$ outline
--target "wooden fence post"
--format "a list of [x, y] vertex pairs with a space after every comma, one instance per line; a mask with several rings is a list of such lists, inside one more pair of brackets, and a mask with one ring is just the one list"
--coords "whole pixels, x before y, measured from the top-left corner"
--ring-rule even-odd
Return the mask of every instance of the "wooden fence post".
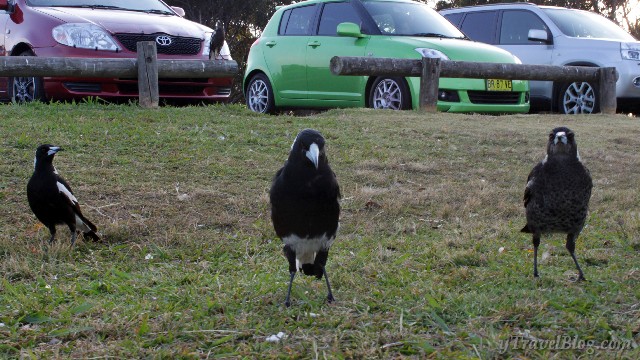
[[159, 106], [158, 64], [157, 61], [157, 50], [155, 42], [149, 41], [137, 42], [137, 49], [138, 59], [137, 63], [138, 69], [138, 77], [139, 103], [142, 108], [155, 108]]
[[422, 71], [420, 83], [419, 102], [419, 109], [424, 112], [431, 113], [436, 113], [437, 109], [437, 105], [439, 82], [441, 69], [440, 67], [441, 63], [439, 58], [430, 58], [422, 57]]
[[617, 106], [616, 91], [617, 72], [615, 67], [607, 67], [603, 68], [599, 68], [599, 92], [600, 110], [602, 114], [615, 114]]

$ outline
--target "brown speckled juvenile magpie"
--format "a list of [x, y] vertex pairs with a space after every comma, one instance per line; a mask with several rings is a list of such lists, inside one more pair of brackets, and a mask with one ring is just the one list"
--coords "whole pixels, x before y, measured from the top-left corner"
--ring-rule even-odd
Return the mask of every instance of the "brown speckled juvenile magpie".
[[77, 236], [76, 231], [82, 231], [84, 235], [96, 241], [100, 239], [96, 232], [98, 228], [83, 215], [78, 202], [69, 185], [58, 173], [52, 163], [55, 154], [63, 149], [59, 147], [45, 144], [39, 146], [36, 151], [34, 163], [34, 172], [27, 186], [27, 196], [30, 207], [36, 216], [49, 230], [51, 234], [50, 243], [54, 241], [57, 224], [66, 224], [71, 232], [71, 244], [74, 245]]
[[288, 159], [282, 168], [276, 173], [270, 192], [271, 216], [275, 231], [285, 244], [283, 250], [289, 264], [290, 279], [285, 304], [289, 307], [292, 283], [297, 271], [302, 271], [305, 275], [314, 276], [318, 279], [325, 277], [328, 292], [327, 299], [330, 304], [334, 300], [325, 267], [327, 262], [329, 249], [334, 241], [338, 227], [340, 208], [339, 203], [340, 191], [335, 173], [331, 170], [325, 151], [325, 139], [317, 130], [305, 129], [298, 134], [291, 148]]
[[565, 127], [557, 127], [550, 132], [547, 147], [547, 156], [533, 168], [529, 175], [524, 195], [527, 223], [521, 231], [527, 233], [532, 233], [534, 249], [534, 277], [538, 277], [537, 256], [541, 235], [548, 233], [566, 233], [566, 247], [574, 262], [579, 273], [578, 280], [586, 280], [575, 256], [575, 242], [585, 224], [592, 187], [592, 181], [589, 170], [584, 166], [579, 155], [573, 131]]

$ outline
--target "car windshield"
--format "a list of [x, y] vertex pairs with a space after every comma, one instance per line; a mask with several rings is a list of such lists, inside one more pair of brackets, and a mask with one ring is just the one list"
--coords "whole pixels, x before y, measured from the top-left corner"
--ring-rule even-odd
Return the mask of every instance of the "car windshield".
[[566, 36], [580, 38], [589, 38], [610, 39], [624, 41], [634, 41], [634, 38], [613, 22], [597, 14], [591, 12], [568, 9], [554, 9], [550, 8], [544, 10], [551, 19]]
[[36, 7], [81, 7], [97, 9], [108, 9], [119, 10], [138, 11], [158, 13], [174, 14], [171, 9], [162, 2], [157, 0], [137, 0], [133, 1], [129, 0], [27, 0], [28, 5]]
[[450, 22], [426, 5], [417, 3], [408, 3], [393, 1], [362, 1], [365, 7], [377, 25], [382, 34], [400, 36], [422, 36], [426, 37], [465, 38], [465, 36], [454, 26]]

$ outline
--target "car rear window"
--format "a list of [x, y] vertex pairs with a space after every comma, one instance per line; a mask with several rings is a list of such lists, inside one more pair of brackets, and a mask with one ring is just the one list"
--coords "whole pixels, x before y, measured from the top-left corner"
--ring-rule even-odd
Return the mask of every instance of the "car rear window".
[[454, 26], [458, 27], [461, 20], [464, 14], [465, 13], [450, 13], [452, 14], [448, 14], [444, 15], [445, 18], [451, 22]]
[[310, 33], [311, 26], [313, 22], [316, 10], [316, 5], [306, 6], [293, 8], [285, 11], [282, 16], [279, 31], [279, 35], [309, 35]]
[[490, 44], [495, 43], [495, 37], [497, 17], [497, 12], [493, 11], [485, 11], [481, 12], [471, 12], [466, 14], [461, 27], [462, 32], [464, 33], [473, 40]]

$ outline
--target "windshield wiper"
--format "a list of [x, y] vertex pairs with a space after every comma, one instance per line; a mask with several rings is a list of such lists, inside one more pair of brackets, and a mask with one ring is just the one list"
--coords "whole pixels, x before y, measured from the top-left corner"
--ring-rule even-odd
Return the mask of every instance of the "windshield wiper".
[[415, 33], [407, 36], [427, 37], [447, 38], [450, 39], [463, 39], [463, 37], [455, 37], [437, 33]]
[[61, 7], [75, 7], [82, 8], [101, 9], [120, 10], [130, 10], [128, 9], [116, 6], [106, 5], [61, 5]]
[[174, 14], [174, 13], [167, 10], [151, 9], [147, 10], [134, 10], [137, 11], [154, 14], [175, 15]]

